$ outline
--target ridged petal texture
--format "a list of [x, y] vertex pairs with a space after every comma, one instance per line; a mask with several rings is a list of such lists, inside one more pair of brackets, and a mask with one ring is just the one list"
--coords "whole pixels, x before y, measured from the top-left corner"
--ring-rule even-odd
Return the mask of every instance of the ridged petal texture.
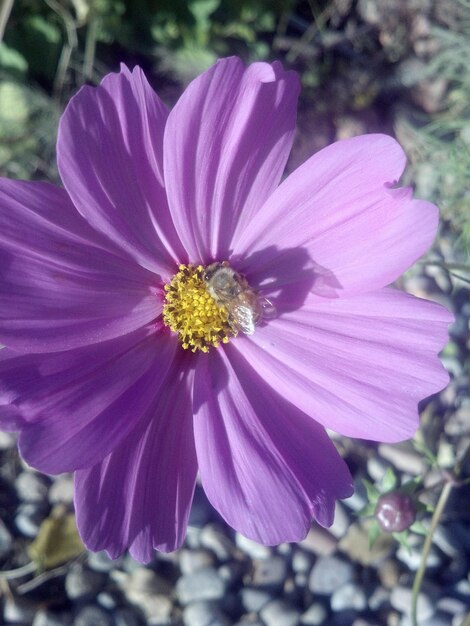
[[[412, 436], [418, 425], [418, 401], [444, 387], [448, 378], [436, 355], [445, 343], [452, 316], [444, 308], [388, 287], [431, 245], [437, 228], [438, 210], [397, 185], [406, 161], [402, 149], [390, 136], [367, 135], [338, 142], [317, 153], [280, 183], [293, 139], [299, 83], [295, 73], [284, 71], [280, 64], [254, 63], [246, 69], [238, 58], [223, 59], [192, 82], [170, 113], [137, 67], [106, 76], [98, 88], [83, 87], [70, 102], [60, 122], [57, 150], [63, 189], [46, 183], [0, 180], [0, 342], [8, 346], [0, 351], [0, 427], [19, 432], [20, 455], [31, 465], [47, 473], [75, 471], [75, 504], [79, 530], [87, 547], [117, 556], [128, 548], [136, 560], [149, 562], [155, 550], [172, 551], [183, 543], [198, 470], [208, 498], [227, 523], [250, 538], [268, 545], [303, 539], [313, 519], [326, 526], [332, 523], [335, 501], [353, 493], [351, 476], [324, 428], [349, 436], [392, 442]], [[206, 264], [225, 260], [276, 307], [277, 315], [262, 321], [251, 337], [242, 334], [207, 354], [187, 352], [162, 321], [165, 287], [181, 263]]]

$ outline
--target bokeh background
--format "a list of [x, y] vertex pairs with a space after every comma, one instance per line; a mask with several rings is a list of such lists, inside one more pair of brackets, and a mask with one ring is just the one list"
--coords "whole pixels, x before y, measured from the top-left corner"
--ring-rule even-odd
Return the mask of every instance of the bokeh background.
[[[336, 437], [335, 441], [352, 469], [357, 489], [354, 498], [339, 504], [334, 528], [326, 530], [313, 526], [305, 542], [268, 549], [249, 542], [225, 526], [198, 489], [185, 548], [172, 555], [159, 555], [144, 568], [127, 556], [112, 562], [104, 554], [88, 555], [74, 533], [71, 476], [44, 477], [24, 466], [17, 456], [14, 437], [0, 433], [0, 571], [0, 623], [42, 626], [137, 626], [141, 624], [200, 626], [238, 624], [261, 626], [331, 625], [336, 626], [408, 626], [411, 622], [411, 592], [435, 508], [452, 472], [459, 468], [437, 523], [418, 600], [418, 624], [425, 626], [468, 626], [470, 599], [470, 486], [461, 483], [470, 474], [467, 452], [470, 438], [470, 0], [133, 0], [2, 0], [0, 7], [0, 176], [58, 182], [55, 160], [55, 141], [58, 119], [69, 98], [85, 83], [94, 84], [122, 63], [142, 66], [155, 90], [171, 107], [189, 81], [220, 57], [237, 54], [247, 62], [278, 59], [301, 75], [302, 85], [297, 136], [287, 170], [293, 170], [311, 154], [332, 141], [367, 132], [385, 132], [396, 136], [408, 153], [409, 163], [403, 182], [414, 185], [417, 195], [439, 204], [443, 221], [431, 253], [407, 273], [398, 285], [416, 295], [439, 301], [454, 311], [456, 320], [442, 358], [453, 379], [444, 392], [422, 403], [422, 426], [414, 441], [394, 446], [365, 444]], [[372, 548], [368, 545], [371, 520], [358, 514], [377, 493], [420, 478], [421, 530], [402, 537], [381, 534]]]

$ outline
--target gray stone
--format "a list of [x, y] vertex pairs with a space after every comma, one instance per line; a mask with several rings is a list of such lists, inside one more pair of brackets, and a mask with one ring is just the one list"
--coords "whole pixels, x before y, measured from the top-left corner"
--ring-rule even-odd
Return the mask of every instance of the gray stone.
[[336, 612], [348, 610], [352, 609], [358, 611], [363, 611], [367, 606], [366, 596], [362, 588], [358, 585], [354, 583], [347, 583], [340, 586], [334, 591], [330, 601], [332, 610]]
[[18, 623], [22, 624], [25, 623], [30, 624], [34, 618], [35, 614], [35, 609], [34, 605], [22, 599], [15, 599], [7, 597], [4, 604], [3, 612], [3, 616], [5, 623]]
[[[418, 569], [421, 561], [421, 541], [417, 546], [413, 546], [408, 549], [401, 545], [396, 554], [397, 559], [406, 565], [410, 570], [415, 571]], [[436, 569], [440, 567], [442, 563], [442, 558], [434, 546], [431, 546], [427, 559], [426, 568], [429, 570]]]
[[314, 559], [312, 555], [301, 549], [297, 548], [294, 552], [292, 556], [292, 567], [293, 571], [297, 574], [306, 574], [310, 572], [314, 561]]
[[49, 489], [48, 497], [51, 504], [71, 504], [73, 501], [74, 490], [73, 475], [69, 474], [64, 474], [55, 478]]
[[64, 613], [57, 613], [43, 609], [39, 609], [35, 616], [31, 626], [66, 626], [71, 622], [71, 617]]
[[7, 450], [12, 448], [15, 447], [16, 443], [16, 438], [15, 434], [8, 432], [0, 431], [0, 450]]
[[30, 471], [22, 471], [17, 477], [15, 481], [15, 487], [18, 498], [24, 502], [33, 502], [31, 503], [42, 502], [47, 500], [49, 485], [47, 479], [43, 476]]
[[235, 540], [236, 546], [246, 554], [254, 559], [256, 558], [260, 559], [267, 558], [272, 554], [271, 549], [245, 537], [237, 532], [235, 536]]
[[113, 621], [111, 615], [97, 605], [86, 605], [77, 613], [72, 626], [113, 626]]
[[257, 620], [253, 621], [252, 619], [242, 619], [234, 624], [233, 626], [266, 626], [262, 622]]
[[389, 602], [389, 598], [390, 594], [384, 587], [378, 585], [368, 599], [368, 604], [371, 610], [376, 611], [380, 610], [383, 607]]
[[209, 524], [202, 529], [199, 536], [200, 545], [212, 551], [220, 562], [224, 562], [230, 560], [234, 553], [235, 547], [232, 541], [218, 525], [213, 524]]
[[252, 586], [272, 590], [281, 590], [287, 573], [287, 565], [285, 559], [280, 556], [273, 556], [267, 559], [257, 559], [253, 561], [253, 569]]
[[252, 612], [256, 613], [260, 611], [269, 601], [273, 599], [271, 594], [266, 591], [258, 589], [254, 589], [249, 587], [243, 587], [240, 591], [241, 603], [246, 612], [250, 613]]
[[[105, 573], [110, 571], [115, 568], [120, 566], [122, 562], [121, 558], [114, 560], [109, 557], [104, 550], [100, 552], [89, 552], [87, 560], [90, 568], [95, 571]], [[138, 567], [141, 567], [140, 563]]]
[[211, 602], [207, 601], [197, 601], [186, 606], [183, 612], [183, 622], [185, 626], [230, 626], [230, 622], [218, 606]]
[[[409, 616], [411, 611], [412, 599], [412, 592], [410, 588], [398, 586], [392, 590], [390, 597], [390, 602], [393, 608]], [[418, 595], [417, 608], [417, 612], [421, 620], [426, 620], [433, 616], [435, 612], [435, 601], [423, 592]]]
[[329, 528], [329, 532], [338, 539], [344, 536], [346, 532], [350, 525], [350, 519], [346, 509], [344, 505], [340, 502], [336, 502], [334, 520], [333, 525]]
[[354, 573], [352, 565], [334, 556], [325, 556], [319, 558], [313, 567], [309, 580], [309, 588], [314, 593], [329, 595], [335, 591], [340, 586], [352, 581]]
[[191, 574], [186, 574], [179, 579], [176, 586], [176, 593], [179, 601], [183, 606], [197, 600], [220, 600], [224, 595], [226, 587], [226, 583], [218, 574], [214, 568], [205, 568]]
[[111, 593], [107, 592], [100, 592], [96, 597], [98, 604], [108, 611], [111, 611], [115, 609], [117, 605], [117, 601], [115, 597]]
[[437, 601], [437, 608], [441, 611], [448, 613], [452, 615], [462, 615], [466, 612], [468, 608], [468, 604], [459, 599], [451, 597], [445, 596]]
[[179, 554], [179, 566], [182, 574], [189, 574], [201, 569], [214, 566], [215, 564], [215, 558], [211, 551], [206, 549], [192, 550], [182, 549]]
[[421, 454], [417, 453], [408, 442], [403, 443], [393, 444], [380, 444], [378, 450], [380, 455], [391, 463], [397, 469], [412, 475], [423, 475], [426, 469], [426, 465]]
[[35, 503], [24, 503], [19, 506], [17, 510], [17, 514], [15, 517], [15, 525], [19, 532], [25, 536], [31, 538], [36, 537], [40, 526], [48, 511], [42, 506]]
[[0, 518], [0, 559], [6, 557], [11, 550], [13, 546], [13, 538], [10, 532], [2, 520]]
[[73, 564], [70, 568], [65, 579], [65, 589], [68, 597], [72, 600], [89, 600], [95, 598], [104, 585], [105, 579], [102, 574], [87, 568], [80, 564]]
[[300, 623], [300, 612], [291, 605], [281, 599], [276, 599], [266, 604], [260, 612], [260, 616], [267, 626], [298, 626]]
[[[452, 626], [452, 616], [447, 614], [438, 612], [432, 616], [426, 619], [422, 619], [421, 614], [417, 616], [419, 626]], [[400, 626], [413, 626], [413, 622], [410, 616], [405, 615], [400, 622]]]
[[301, 615], [300, 622], [301, 626], [321, 626], [326, 623], [328, 612], [326, 608], [322, 604], [318, 603], [314, 603]]

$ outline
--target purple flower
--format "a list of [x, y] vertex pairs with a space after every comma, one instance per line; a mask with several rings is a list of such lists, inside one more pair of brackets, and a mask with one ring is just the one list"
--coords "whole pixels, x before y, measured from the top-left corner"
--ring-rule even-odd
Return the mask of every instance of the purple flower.
[[352, 493], [350, 473], [325, 432], [325, 427], [347, 436], [391, 442], [411, 437], [418, 426], [417, 401], [443, 388], [449, 380], [436, 355], [445, 342], [451, 315], [440, 306], [387, 287], [429, 248], [435, 235], [439, 213], [431, 203], [412, 199], [410, 190], [395, 187], [405, 165], [405, 156], [396, 141], [384, 135], [367, 135], [339, 142], [317, 153], [279, 185], [293, 139], [299, 85], [296, 75], [278, 64], [256, 63], [245, 69], [238, 58], [223, 59], [191, 83], [170, 113], [153, 91], [139, 68], [108, 75], [98, 88], [84, 87], [70, 102], [60, 122], [57, 150], [63, 189], [44, 183], [0, 180], [0, 341], [8, 347], [0, 351], [0, 423], [4, 429], [18, 430], [20, 454], [31, 465], [46, 473], [75, 472], [75, 501], [79, 531], [87, 547], [117, 556], [127, 547], [138, 561], [150, 561], [153, 549], [172, 551], [183, 542], [198, 470], [207, 497], [230, 526], [264, 545], [303, 539], [313, 518], [323, 525], [331, 525], [335, 501]]

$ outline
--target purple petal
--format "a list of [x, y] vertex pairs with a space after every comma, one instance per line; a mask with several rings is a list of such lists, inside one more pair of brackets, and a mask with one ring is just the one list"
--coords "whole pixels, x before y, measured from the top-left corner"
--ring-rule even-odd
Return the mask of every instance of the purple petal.
[[67, 106], [60, 123], [57, 147], [59, 171], [63, 182], [76, 207], [92, 226], [115, 242], [142, 266], [167, 277], [184, 255], [169, 214], [163, 180], [163, 134], [168, 111], [148, 84], [140, 68], [136, 67], [132, 73], [123, 65], [120, 74], [109, 74], [97, 88], [84, 86]]
[[76, 474], [75, 505], [79, 532], [86, 546], [92, 550], [105, 550], [114, 559], [128, 547], [135, 560], [148, 563], [153, 556], [152, 549], [168, 552], [177, 549], [183, 542], [195, 485], [197, 467], [192, 426], [191, 396], [192, 376], [189, 367], [192, 355], [184, 354], [172, 367], [148, 411], [144, 422], [128, 436], [114, 452], [100, 463], [89, 469], [80, 470]]
[[[395, 140], [383, 135], [365, 135], [335, 143], [317, 153], [287, 178], [266, 202], [247, 227], [233, 243], [234, 254], [238, 255], [250, 265], [249, 256], [267, 251], [259, 260], [257, 270], [261, 276], [267, 266], [275, 265], [284, 249], [301, 247], [308, 253], [314, 272], [320, 275], [330, 274], [337, 295], [372, 291], [392, 283], [429, 248], [435, 236], [438, 222], [438, 209], [426, 201], [413, 200], [409, 189], [392, 187], [402, 174], [405, 163], [405, 155]], [[291, 282], [296, 280], [296, 268], [292, 269]]]
[[195, 416], [194, 423], [196, 447], [202, 483], [209, 500], [231, 526], [249, 538], [269, 546], [286, 541], [297, 541], [304, 538], [313, 517], [322, 525], [332, 524], [335, 500], [352, 494], [351, 477], [346, 465], [339, 455], [322, 427], [287, 402], [265, 383], [257, 373], [231, 344], [199, 361], [195, 377]]
[[65, 191], [49, 184], [12, 181], [0, 179], [0, 341], [17, 351], [53, 352], [106, 340], [132, 331], [155, 319], [161, 312], [161, 298], [156, 295], [157, 277], [140, 267], [132, 260], [116, 254], [111, 244], [95, 233], [75, 210]]
[[448, 340], [448, 326], [452, 319], [450, 313], [438, 304], [422, 300], [390, 288], [352, 298], [327, 299], [310, 296], [302, 308], [282, 315], [257, 331], [248, 341], [242, 337], [236, 340], [236, 346], [268, 383], [289, 401], [326, 427], [348, 436], [374, 440], [395, 442], [412, 437], [418, 426], [417, 402], [447, 386], [448, 376], [436, 355]]
[[198, 262], [228, 258], [234, 229], [249, 225], [254, 214], [279, 183], [291, 146], [295, 128], [296, 108], [299, 86], [296, 74], [284, 71], [280, 63], [255, 63], [245, 69], [241, 61], [235, 57], [223, 59], [191, 83], [169, 115], [164, 140], [165, 176], [170, 207], [174, 221], [191, 261]]
[[19, 446], [22, 457], [32, 466], [44, 472], [53, 474], [74, 470], [96, 464], [111, 452], [139, 422], [152, 404], [172, 361], [178, 343], [168, 334], [157, 336], [152, 332], [141, 330], [121, 338], [68, 352], [18, 356], [10, 351], [9, 359], [0, 361], [1, 405], [9, 402], [20, 411], [22, 419]]

